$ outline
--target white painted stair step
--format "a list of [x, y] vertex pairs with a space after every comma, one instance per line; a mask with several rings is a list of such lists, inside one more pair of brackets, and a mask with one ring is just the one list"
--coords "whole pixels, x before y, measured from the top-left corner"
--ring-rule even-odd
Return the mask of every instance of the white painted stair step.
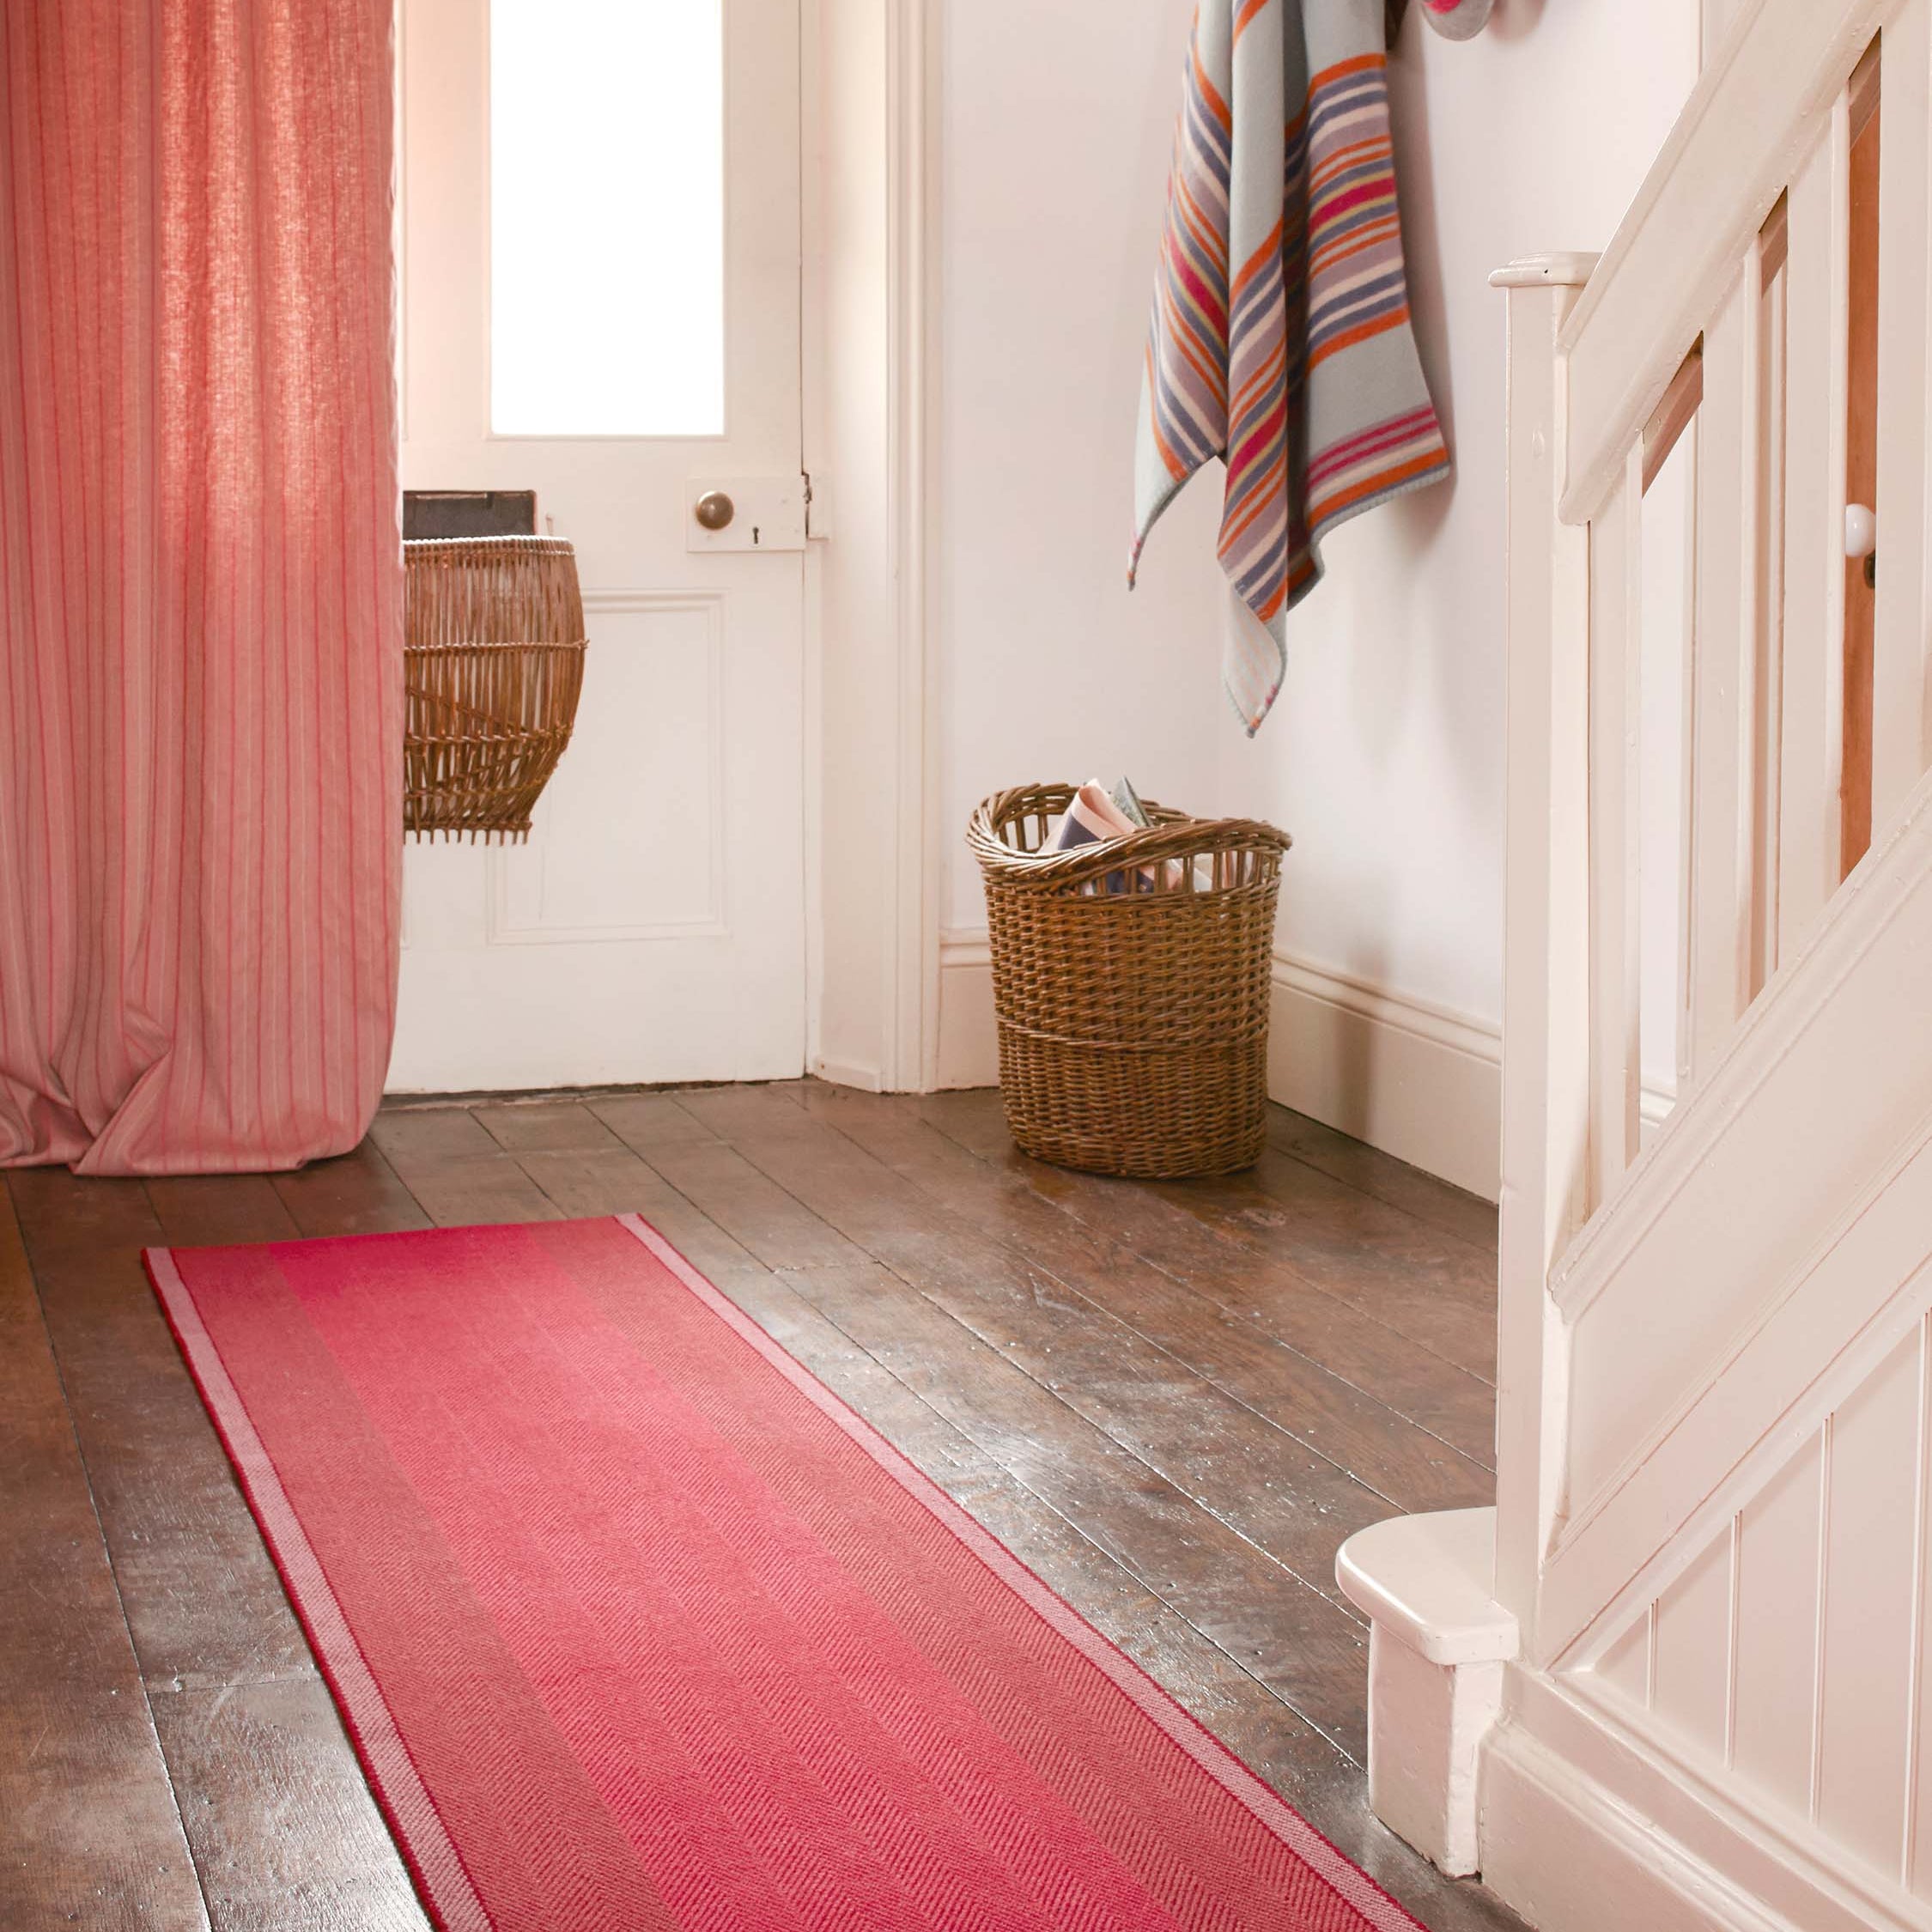
[[1518, 1643], [1517, 1619], [1492, 1597], [1496, 1514], [1492, 1507], [1397, 1516], [1371, 1526], [1346, 1540], [1337, 1554], [1338, 1585], [1377, 1627], [1385, 1627], [1429, 1661], [1445, 1666], [1505, 1661], [1516, 1656]]
[[1369, 1795], [1375, 1812], [1385, 1825], [1452, 1876], [1478, 1870], [1477, 1775], [1479, 1746], [1500, 1709], [1504, 1664], [1518, 1652], [1517, 1619], [1493, 1599], [1496, 1511], [1485, 1508], [1396, 1517], [1356, 1533], [1339, 1551], [1335, 1574], [1344, 1594], [1370, 1619]]

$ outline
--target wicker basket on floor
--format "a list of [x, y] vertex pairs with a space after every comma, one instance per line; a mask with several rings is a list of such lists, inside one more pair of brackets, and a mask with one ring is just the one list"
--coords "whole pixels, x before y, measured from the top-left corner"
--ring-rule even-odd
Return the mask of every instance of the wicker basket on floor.
[[[1229, 1173], [1253, 1164], [1263, 1146], [1273, 941], [1285, 834], [1259, 821], [1197, 819], [1150, 804], [1150, 829], [1058, 855], [1040, 849], [1074, 793], [1067, 786], [1034, 786], [1004, 791], [982, 802], [969, 825], [968, 841], [981, 867], [987, 902], [1003, 1102], [1013, 1138], [1028, 1154], [1078, 1170], [1147, 1178]], [[1109, 875], [1138, 889], [1107, 891]]]
[[419, 835], [521, 840], [529, 832], [532, 810], [569, 740], [580, 693], [586, 635], [573, 547], [566, 541], [531, 536], [405, 541], [405, 831]]

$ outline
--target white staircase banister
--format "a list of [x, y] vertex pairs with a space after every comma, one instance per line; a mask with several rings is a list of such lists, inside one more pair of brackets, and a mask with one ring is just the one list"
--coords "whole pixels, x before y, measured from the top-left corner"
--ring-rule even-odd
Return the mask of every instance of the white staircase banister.
[[1491, 278], [1508, 294], [1507, 707], [1504, 1084], [1498, 1350], [1498, 1485], [1495, 1596], [1519, 1620], [1526, 1650], [1535, 1655], [1535, 1602], [1561, 1494], [1564, 1327], [1546, 1291], [1551, 1270], [1584, 1212], [1590, 1127], [1589, 829], [1589, 534], [1558, 521], [1557, 505], [1564, 471], [1564, 416], [1558, 337], [1595, 260], [1574, 254], [1520, 260]]
[[[1797, 957], [1788, 963], [1777, 998], [1756, 1006], [1735, 1031], [1716, 1066], [1669, 1123], [1670, 1158], [1646, 1158], [1635, 1168], [1617, 1199], [1569, 1248], [1550, 1276], [1550, 1294], [1566, 1321], [1577, 1322], [1625, 1270], [1643, 1241], [1720, 1146], [1731, 1123], [1759, 1090], [1783, 1070], [1796, 1045], [1826, 1018], [1884, 930], [1914, 901], [1906, 890], [1917, 873], [1932, 868], [1932, 774], [1926, 774], [1886, 835], [1832, 903]], [[1909, 1064], [1932, 1082], [1932, 1043], [1917, 1037], [1899, 1043], [1914, 1054]], [[1819, 1168], [1831, 1157], [1846, 1157], [1820, 1121]], [[1891, 1065], [1870, 1069], [1871, 1078], [1895, 1075], [1899, 1055]], [[1932, 950], [1932, 909], [1924, 933]]]
[[[1932, 1932], [1932, 0], [1734, 0], [1732, 25], [1607, 256], [1521, 259], [1491, 279], [1507, 294], [1506, 827], [1496, 1510], [1406, 1516], [1357, 1533], [1337, 1558], [1340, 1589], [1370, 1619], [1370, 1794], [1377, 1815], [1452, 1875], [1476, 1871], [1532, 1923], [1580, 1932]], [[1847, 495], [1874, 507], [1877, 577], [1846, 557]], [[1670, 1115], [1653, 1134], [1638, 1084], [1646, 1059], [1679, 1072]], [[1697, 443], [1668, 471], [1670, 446], [1694, 418]]]
[[1569, 392], [1569, 457], [1560, 513], [1570, 523], [1587, 522], [1610, 495], [1626, 455], [1734, 278], [1744, 253], [1801, 161], [1820, 138], [1837, 98], [1871, 38], [1897, 10], [1899, 0], [1745, 0], [1563, 332]]
[[1575, 1346], [1568, 1409], [1566, 1510], [1541, 1578], [1540, 1634], [1545, 1649], [1560, 1657], [1699, 1510], [1712, 1510], [1751, 1445], [1777, 1447], [1779, 1419], [1830, 1371], [1835, 1350], [1848, 1350], [1932, 1257], [1924, 1218], [1932, 1123], [1932, 987], [1920, 963], [1932, 956], [1932, 775], [1928, 775], [1765, 999], [1744, 1019], [1721, 1060], [1556, 1269], [1549, 1294]]

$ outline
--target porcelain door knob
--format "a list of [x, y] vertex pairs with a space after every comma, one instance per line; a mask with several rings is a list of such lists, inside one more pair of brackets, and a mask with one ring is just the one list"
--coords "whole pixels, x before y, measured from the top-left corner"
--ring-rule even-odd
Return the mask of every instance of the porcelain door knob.
[[1860, 503], [1848, 503], [1845, 507], [1844, 522], [1844, 546], [1847, 557], [1854, 560], [1870, 556], [1876, 548], [1876, 531], [1875, 513], [1872, 507]]

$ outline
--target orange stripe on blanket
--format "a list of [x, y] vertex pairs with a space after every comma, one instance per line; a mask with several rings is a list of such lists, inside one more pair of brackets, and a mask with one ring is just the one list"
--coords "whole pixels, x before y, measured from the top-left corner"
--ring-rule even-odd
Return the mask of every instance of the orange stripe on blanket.
[[1340, 267], [1358, 255], [1393, 245], [1400, 250], [1400, 224], [1393, 213], [1388, 218], [1377, 221], [1372, 228], [1358, 236], [1336, 240], [1310, 252], [1309, 261], [1309, 277], [1330, 278]]
[[1377, 219], [1370, 229], [1323, 244], [1310, 252], [1309, 267], [1310, 275], [1327, 270], [1358, 254], [1385, 245], [1392, 240], [1400, 241], [1400, 222], [1393, 211], [1386, 217]]
[[[1225, 237], [1218, 232], [1212, 217], [1200, 208], [1189, 187], [1184, 183], [1177, 182], [1172, 226], [1182, 228], [1195, 241], [1215, 270], [1224, 276], [1226, 268]], [[1171, 236], [1166, 248], [1171, 250]]]
[[1199, 49], [1197, 44], [1189, 49], [1194, 79], [1202, 101], [1214, 117], [1224, 132], [1231, 133], [1232, 121], [1229, 106], [1209, 77]]
[[1237, 303], [1257, 276], [1272, 268], [1279, 269], [1283, 230], [1282, 223], [1279, 219], [1273, 228], [1238, 272], [1234, 284], [1233, 301]]
[[[1238, 511], [1224, 507], [1218, 542], [1224, 551], [1263, 513], [1285, 509], [1287, 459], [1285, 439], [1286, 417], [1285, 409], [1279, 408], [1245, 440], [1248, 446], [1238, 475], [1230, 473], [1230, 491], [1237, 484], [1245, 493]], [[1269, 488], [1258, 487], [1257, 478], [1264, 477], [1273, 479]]]
[[1182, 310], [1163, 294], [1162, 305], [1171, 344], [1209, 392], [1216, 406], [1225, 411], [1225, 371], [1220, 359], [1222, 352], [1218, 337], [1205, 337], [1188, 324], [1187, 311]]
[[1390, 470], [1377, 471], [1374, 476], [1309, 506], [1309, 519], [1311, 527], [1318, 527], [1354, 504], [1384, 493], [1400, 484], [1447, 464], [1447, 447], [1437, 439], [1431, 448], [1413, 459]]
[[1376, 136], [1345, 145], [1325, 155], [1320, 166], [1310, 170], [1310, 187], [1317, 187], [1335, 173], [1369, 156], [1381, 158], [1393, 155], [1393, 142], [1386, 136]]
[[[1146, 427], [1153, 439], [1161, 460], [1171, 477], [1177, 482], [1184, 482], [1192, 472], [1183, 458], [1172, 447], [1161, 427], [1152, 346], [1151, 340], [1144, 355], [1150, 405], [1146, 413]], [[1134, 547], [1137, 556], [1139, 546], [1138, 540]]]
[[1224, 561], [1243, 552], [1251, 532], [1270, 521], [1286, 526], [1286, 450], [1279, 435], [1263, 461], [1273, 475], [1267, 487], [1251, 489], [1238, 513], [1226, 514], [1217, 543], [1218, 555]]
[[1246, 376], [1230, 399], [1230, 415], [1237, 421], [1246, 413], [1258, 392], [1273, 386], [1285, 364], [1286, 347], [1285, 338], [1278, 338], [1274, 347], [1261, 364]]
[[[1285, 524], [1284, 495], [1279, 488], [1254, 491], [1242, 512], [1224, 524], [1218, 539], [1217, 555], [1224, 560], [1241, 551], [1243, 538], [1268, 513]], [[1285, 471], [1285, 451], [1279, 448], [1271, 458], [1270, 466], [1278, 471]]]
[[1311, 94], [1329, 84], [1354, 74], [1385, 70], [1387, 65], [1386, 55], [1377, 52], [1371, 52], [1336, 64], [1315, 74], [1310, 82]]
[[1407, 326], [1411, 321], [1406, 302], [1398, 307], [1364, 321], [1321, 343], [1309, 356], [1309, 368], [1312, 369], [1347, 347], [1372, 338], [1395, 328]]

